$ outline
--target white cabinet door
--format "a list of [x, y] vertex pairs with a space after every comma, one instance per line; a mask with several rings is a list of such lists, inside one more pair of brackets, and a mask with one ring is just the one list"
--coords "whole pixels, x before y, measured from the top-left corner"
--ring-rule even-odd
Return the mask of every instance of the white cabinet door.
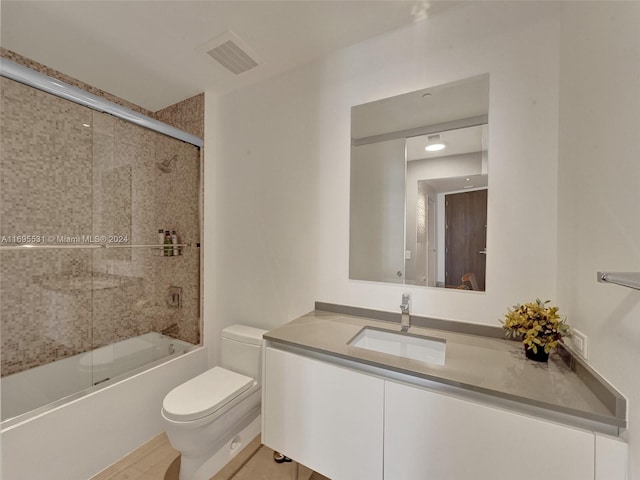
[[263, 406], [263, 443], [333, 480], [352, 480], [357, 479], [382, 480], [384, 380], [269, 347], [265, 354]]
[[594, 434], [503, 410], [467, 401], [414, 387], [385, 381], [385, 394], [384, 479], [389, 480], [536, 480], [544, 479], [587, 480], [594, 478]]
[[611, 437], [597, 433], [595, 437], [596, 446], [595, 451], [595, 480], [627, 480], [628, 476], [628, 461], [629, 457], [628, 444], [617, 438]]

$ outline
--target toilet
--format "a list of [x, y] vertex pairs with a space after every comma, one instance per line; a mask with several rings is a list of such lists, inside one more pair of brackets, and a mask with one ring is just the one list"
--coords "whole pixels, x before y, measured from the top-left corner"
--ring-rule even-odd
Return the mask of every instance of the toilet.
[[222, 330], [221, 351], [221, 365], [208, 370], [171, 390], [164, 399], [161, 412], [165, 431], [172, 446], [181, 453], [180, 480], [208, 480], [260, 433], [262, 336], [267, 331], [244, 325], [233, 325]]

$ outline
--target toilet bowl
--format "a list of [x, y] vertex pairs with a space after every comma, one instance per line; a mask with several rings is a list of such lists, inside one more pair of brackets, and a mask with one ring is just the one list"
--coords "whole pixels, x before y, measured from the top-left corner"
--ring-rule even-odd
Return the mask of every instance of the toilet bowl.
[[171, 390], [164, 399], [161, 413], [166, 433], [172, 446], [181, 453], [180, 480], [208, 480], [216, 473], [260, 432], [261, 380], [262, 336], [266, 331], [242, 325], [234, 325], [223, 330], [222, 336], [221, 365], [206, 371]]

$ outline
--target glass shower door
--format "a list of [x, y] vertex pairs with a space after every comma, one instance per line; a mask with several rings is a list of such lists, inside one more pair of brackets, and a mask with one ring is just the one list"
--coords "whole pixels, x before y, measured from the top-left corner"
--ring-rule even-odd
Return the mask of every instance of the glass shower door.
[[[152, 364], [184, 352], [200, 342], [200, 152], [197, 147], [1, 77], [0, 186], [0, 305], [2, 396], [2, 420], [8, 419], [119, 379]], [[159, 246], [158, 229], [175, 231], [181, 246], [166, 249]]]

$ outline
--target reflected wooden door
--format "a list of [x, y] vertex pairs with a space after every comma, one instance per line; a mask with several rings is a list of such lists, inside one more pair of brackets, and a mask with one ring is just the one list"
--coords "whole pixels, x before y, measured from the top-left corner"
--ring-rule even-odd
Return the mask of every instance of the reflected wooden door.
[[445, 223], [446, 227], [445, 238], [445, 280], [447, 285], [460, 285], [462, 275], [471, 271], [475, 274], [480, 290], [485, 291], [486, 257], [487, 193], [487, 189], [460, 193], [445, 195]]

